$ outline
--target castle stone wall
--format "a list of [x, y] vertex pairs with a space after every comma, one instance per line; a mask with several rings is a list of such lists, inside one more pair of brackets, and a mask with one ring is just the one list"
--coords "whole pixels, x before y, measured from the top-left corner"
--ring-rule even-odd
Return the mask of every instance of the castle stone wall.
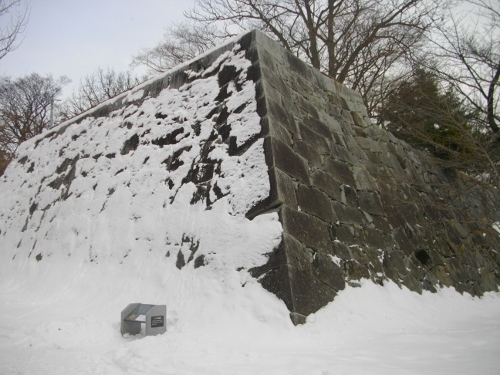
[[356, 280], [368, 278], [379, 284], [389, 279], [418, 293], [450, 285], [458, 291], [478, 295], [497, 289], [500, 281], [499, 264], [500, 237], [493, 224], [500, 220], [498, 191], [457, 173], [444, 173], [428, 156], [371, 123], [360, 95], [318, 72], [265, 36], [256, 31], [254, 44], [249, 49], [259, 81], [257, 86], [261, 113], [267, 126], [265, 148], [272, 188], [270, 198], [250, 212], [250, 216], [273, 208], [279, 211], [284, 233], [282, 245], [271, 255], [267, 265], [253, 270], [264, 286], [285, 300], [295, 322], [301, 323], [306, 316], [330, 302], [346, 284], [357, 285]]
[[[500, 228], [499, 191], [460, 174], [442, 171], [433, 160], [371, 123], [360, 95], [318, 72], [256, 30], [180, 67], [147, 82], [21, 145], [18, 155], [0, 181], [0, 236], [4, 260], [43, 261], [47, 258], [81, 257], [83, 262], [96, 262], [107, 257], [121, 263], [148, 253], [164, 254], [180, 269], [210, 265], [249, 271], [263, 286], [285, 302], [295, 323], [303, 323], [306, 317], [332, 301], [340, 290], [365, 278], [382, 285], [387, 279], [418, 293], [446, 286], [475, 295], [498, 289], [500, 282]], [[224, 222], [234, 224], [244, 233], [245, 243], [227, 240]], [[255, 250], [260, 242], [265, 242], [265, 251]], [[256, 231], [267, 240], [251, 238]]]

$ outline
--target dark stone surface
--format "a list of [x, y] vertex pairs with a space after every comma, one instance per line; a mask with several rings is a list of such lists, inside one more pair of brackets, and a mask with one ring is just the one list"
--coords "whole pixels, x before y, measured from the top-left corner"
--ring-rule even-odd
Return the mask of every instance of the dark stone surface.
[[355, 186], [355, 182], [352, 170], [351, 170], [347, 164], [340, 161], [335, 160], [332, 158], [325, 158], [325, 171], [329, 174], [340, 183], [346, 185]]
[[329, 196], [332, 200], [340, 201], [341, 197], [341, 191], [340, 184], [330, 175], [325, 172], [321, 170], [315, 170], [312, 174], [312, 182], [314, 186], [322, 191]]
[[304, 245], [313, 249], [327, 252], [332, 246], [327, 224], [313, 216], [293, 209], [285, 205], [281, 207], [280, 216], [280, 220], [283, 225], [283, 229], [285, 233], [289, 234], [304, 244]]
[[385, 213], [380, 199], [378, 195], [374, 193], [368, 192], [358, 192], [358, 202], [360, 209], [372, 215], [385, 216]]
[[293, 133], [297, 133], [297, 129], [295, 121], [288, 111], [279, 103], [267, 97], [267, 104], [268, 114], [272, 116], [279, 122], [279, 124], [283, 126]]
[[337, 291], [343, 290], [345, 287], [345, 283], [344, 276], [341, 269], [338, 265], [334, 263], [330, 256], [324, 254], [320, 252], [315, 254], [312, 264], [313, 269], [318, 279], [330, 287]]
[[303, 123], [299, 123], [298, 127], [300, 132], [301, 139], [314, 149], [320, 154], [326, 154], [330, 151], [330, 146], [326, 138], [310, 129], [308, 126]]
[[334, 218], [332, 208], [330, 203], [330, 199], [323, 193], [320, 190], [300, 184], [297, 190], [297, 197], [298, 205], [302, 211], [313, 215], [319, 218], [324, 221], [329, 223], [333, 222]]
[[296, 148], [297, 153], [310, 163], [310, 165], [315, 168], [318, 169], [322, 168], [322, 160], [320, 154], [316, 150], [316, 149], [310, 146], [305, 142], [300, 140], [295, 142]]
[[277, 168], [300, 181], [306, 184], [309, 184], [308, 168], [306, 160], [297, 154], [282, 142], [272, 137], [265, 137], [264, 146], [268, 166]]
[[120, 155], [125, 155], [132, 151], [136, 150], [139, 144], [139, 136], [136, 134], [135, 133], [132, 137], [125, 142], [120, 153], [122, 154]]
[[349, 246], [346, 244], [337, 240], [337, 241], [334, 240], [332, 244], [332, 255], [334, 255], [344, 260], [350, 260], [354, 259], [352, 254], [351, 254]]
[[323, 122], [319, 120], [315, 117], [308, 116], [304, 118], [303, 123], [306, 126], [311, 130], [329, 140], [332, 140], [333, 138], [332, 132], [332, 128]]
[[332, 207], [336, 220], [341, 223], [352, 224], [359, 223], [363, 221], [360, 211], [357, 208], [335, 201], [332, 202]]

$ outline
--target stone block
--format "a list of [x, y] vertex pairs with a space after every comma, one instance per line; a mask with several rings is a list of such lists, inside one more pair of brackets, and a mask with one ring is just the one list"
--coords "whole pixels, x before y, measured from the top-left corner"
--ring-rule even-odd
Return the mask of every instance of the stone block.
[[[380, 156], [381, 162], [389, 168], [393, 169], [396, 178], [403, 180], [406, 173], [406, 171], [402, 166], [399, 160], [394, 154], [388, 152], [386, 153], [384, 152], [380, 154]], [[422, 184], [423, 180], [419, 179], [419, 184]]]
[[266, 98], [267, 108], [267, 112], [270, 117], [271, 115], [273, 119], [279, 122], [279, 124], [287, 129], [294, 134], [298, 134], [298, 129], [294, 119], [289, 112], [286, 111], [281, 104], [270, 98]]
[[326, 194], [332, 199], [337, 201], [341, 201], [341, 187], [339, 183], [332, 177], [328, 174], [320, 170], [315, 170], [311, 175], [313, 186], [314, 186], [322, 191]]
[[324, 137], [313, 131], [308, 127], [302, 123], [299, 123], [298, 126], [299, 130], [300, 138], [310, 146], [317, 150], [318, 153], [323, 154], [328, 154], [330, 151], [330, 146], [328, 142]]
[[448, 267], [444, 266], [437, 266], [432, 268], [429, 272], [430, 273], [435, 277], [436, 277], [442, 287], [443, 286], [450, 287], [453, 283], [446, 269]]
[[283, 247], [286, 251], [285, 261], [288, 266], [292, 267], [296, 270], [303, 272], [310, 272], [312, 259], [311, 256], [311, 251], [306, 248], [304, 244], [294, 237], [284, 231], [283, 236], [283, 242], [282, 240]]
[[[310, 119], [310, 121], [314, 126], [313, 120], [319, 121], [319, 115], [317, 110], [315, 106], [307, 100], [301, 95], [297, 95], [295, 98], [295, 102], [296, 106], [302, 110], [302, 112], [304, 120]], [[302, 85], [305, 89], [307, 87], [307, 83], [302, 83]]]
[[259, 278], [259, 281], [264, 288], [275, 295], [284, 302], [289, 311], [294, 311], [294, 305], [295, 299], [292, 293], [290, 280], [289, 273], [289, 265], [283, 264], [279, 266], [271, 269]]
[[400, 204], [397, 203], [398, 197], [394, 197], [393, 201], [388, 200], [388, 194], [381, 194], [382, 205], [387, 216], [388, 223], [394, 228], [398, 228], [403, 227], [405, 223], [402, 216], [400, 212]]
[[329, 101], [332, 106], [338, 107], [345, 110], [350, 110], [348, 105], [345, 99], [340, 95], [336, 92], [332, 92], [327, 94]]
[[405, 286], [410, 290], [416, 292], [420, 294], [422, 294], [422, 283], [418, 280], [410, 273], [403, 278], [402, 283]]
[[293, 54], [287, 51], [285, 55], [286, 61], [293, 72], [297, 74], [306, 80], [311, 81], [313, 77], [310, 67]]
[[415, 253], [412, 253], [410, 257], [409, 256], [408, 268], [409, 272], [414, 275], [414, 277], [420, 280], [424, 279], [427, 275], [428, 271], [428, 268], [422, 265], [422, 263], [415, 257]]
[[322, 251], [330, 254], [332, 245], [327, 224], [314, 216], [293, 209], [285, 205], [281, 207], [280, 214], [280, 220], [282, 223], [284, 232], [292, 236], [306, 246], [317, 251]]
[[[255, 83], [256, 99], [263, 98], [265, 100], [269, 97], [275, 101], [279, 103], [283, 100], [283, 95], [271, 85], [264, 79], [259, 79]], [[259, 116], [262, 117], [267, 114], [267, 109], [262, 115], [258, 110]], [[260, 66], [259, 69], [260, 71]]]
[[[346, 148], [346, 143], [343, 135], [338, 132], [339, 131], [333, 130], [332, 133], [333, 138], [332, 139], [332, 144], [335, 144], [343, 147]], [[328, 121], [329, 126], [330, 124], [333, 121]]]
[[367, 228], [369, 227], [365, 228], [365, 242], [369, 247], [377, 249], [386, 249], [386, 242], [385, 237], [389, 236], [388, 235], [387, 233], [384, 233], [379, 230], [372, 228]]
[[[368, 126], [369, 125], [365, 124], [363, 120], [357, 112], [352, 111], [351, 113], [353, 120], [355, 124], [356, 125], [362, 128], [364, 128]], [[358, 109], [356, 108], [351, 108], [354, 109]]]
[[[295, 324], [305, 323], [305, 316], [316, 311], [321, 307], [333, 300], [336, 293], [342, 286], [343, 279], [339, 273], [340, 269], [329, 259], [322, 259], [327, 256], [320, 256], [322, 260], [313, 266], [311, 262], [313, 261], [309, 251], [295, 238], [284, 233], [282, 242], [270, 257], [267, 265], [249, 270], [254, 277], [259, 277], [262, 286], [283, 300], [294, 317], [299, 318], [294, 320]], [[320, 281], [325, 279], [327, 283]]]
[[310, 146], [304, 141], [299, 140], [295, 142], [295, 149], [299, 155], [309, 162], [314, 168], [318, 169], [322, 168], [322, 159], [318, 152], [314, 148]]
[[348, 281], [366, 279], [370, 277], [369, 271], [366, 265], [362, 265], [358, 263], [355, 261], [349, 261], [345, 262], [345, 268], [346, 278]]
[[285, 173], [276, 168], [272, 168], [269, 172], [272, 177], [276, 183], [276, 202], [279, 202], [279, 204], [285, 204], [295, 209], [297, 206], [297, 201], [294, 184], [291, 178]]
[[418, 208], [415, 204], [411, 203], [399, 202], [399, 205], [395, 208], [398, 210], [399, 216], [407, 226], [412, 227], [416, 226], [418, 222], [417, 218]]
[[276, 167], [290, 176], [295, 178], [303, 183], [309, 185], [308, 166], [307, 161], [297, 154], [289, 147], [282, 142], [272, 137], [266, 137], [264, 141], [264, 147], [267, 165], [270, 167]]
[[340, 145], [336, 144], [332, 144], [331, 148], [331, 152], [330, 155], [335, 159], [337, 159], [347, 163], [351, 164], [355, 163], [355, 160], [352, 154], [344, 147]]
[[458, 221], [454, 219], [453, 219], [448, 222], [449, 226], [449, 230], [453, 230], [456, 235], [463, 239], [467, 238], [469, 234], [469, 231]]
[[315, 275], [320, 281], [334, 289], [335, 291], [339, 291], [345, 289], [345, 282], [343, 273], [340, 267], [336, 264], [332, 260], [331, 256], [324, 254], [318, 251], [313, 257], [312, 265], [313, 271]]
[[[321, 112], [320, 114], [320, 118], [331, 130], [334, 137], [340, 137], [340, 136], [343, 132], [342, 128], [338, 120], [330, 115], [329, 113], [325, 112]], [[337, 138], [335, 143], [345, 146], [345, 142], [339, 142]], [[327, 109], [325, 109], [329, 112], [327, 107]]]
[[462, 263], [458, 258], [452, 258], [447, 260], [445, 267], [450, 278], [454, 283], [454, 284], [459, 283], [467, 282], [472, 279], [470, 272], [466, 264]]
[[364, 243], [364, 233], [360, 228], [350, 224], [339, 223], [335, 225], [330, 226], [329, 230], [332, 240], [337, 240], [349, 246], [353, 245], [357, 245], [360, 243]]
[[356, 127], [353, 120], [351, 115], [351, 111], [349, 110], [342, 109], [340, 113], [340, 117], [339, 121], [342, 127], [345, 134], [354, 135], [356, 134], [354, 128]]
[[258, 56], [257, 56], [259, 63], [272, 71], [276, 71], [276, 70], [281, 64], [281, 62], [277, 55], [278, 54], [273, 54], [268, 50], [264, 48], [257, 48], [257, 46], [254, 47], [257, 51]]
[[320, 94], [324, 94], [325, 92], [329, 92], [336, 89], [332, 79], [316, 69], [312, 69], [311, 72], [313, 77], [313, 81], [311, 83], [316, 86], [319, 90], [317, 90]]
[[340, 183], [354, 187], [355, 183], [354, 176], [350, 167], [344, 163], [340, 161], [329, 158], [325, 158], [324, 163], [324, 170], [332, 177]]
[[[310, 251], [304, 247], [304, 245], [291, 236], [284, 233], [283, 238], [283, 248], [286, 252], [286, 265], [279, 267], [281, 268], [286, 267], [290, 288], [291, 303], [292, 307], [290, 311], [304, 315], [314, 312], [332, 300], [336, 294], [336, 289], [321, 281], [318, 277], [321, 275], [322, 278], [327, 279], [334, 285], [340, 289], [342, 281], [338, 280], [338, 276], [337, 269], [329, 267], [327, 263], [321, 263], [321, 273], [312, 265], [313, 259]], [[328, 270], [332, 270], [333, 274], [327, 276]], [[287, 290], [285, 287], [283, 294], [286, 294]], [[311, 293], [312, 289], [316, 292]]]
[[328, 223], [332, 223], [334, 218], [332, 208], [329, 197], [316, 188], [303, 185], [304, 184], [299, 184], [297, 191], [297, 197], [298, 205], [301, 211], [311, 214], [315, 216]]
[[383, 217], [375, 216], [373, 217], [372, 217], [375, 228], [376, 228], [382, 232], [387, 234], [387, 236], [391, 235], [392, 237], [392, 229], [389, 224], [386, 217]]
[[299, 271], [290, 266], [290, 284], [293, 296], [294, 308], [293, 312], [299, 313], [303, 315], [308, 315], [315, 312], [333, 300], [337, 293], [335, 290], [315, 277], [312, 271]]
[[331, 140], [333, 139], [331, 126], [329, 126], [325, 123], [321, 121], [316, 117], [307, 116], [303, 116], [303, 124], [313, 131], [326, 139]]
[[263, 125], [263, 129], [269, 130], [265, 132], [272, 137], [280, 141], [290, 148], [293, 148], [293, 133], [290, 132], [290, 130], [280, 125], [280, 122], [274, 120], [273, 116], [268, 116], [260, 121]]
[[368, 257], [366, 257], [366, 249], [363, 248], [358, 245], [350, 245], [350, 250], [356, 262], [363, 265], [368, 265], [369, 261]]
[[378, 194], [364, 191], [360, 191], [357, 195], [358, 195], [358, 204], [360, 209], [372, 215], [381, 216], [385, 216], [384, 207], [383, 209], [382, 203]]
[[355, 224], [360, 225], [363, 221], [363, 217], [358, 209], [345, 204], [339, 202], [333, 201], [332, 203], [332, 207], [335, 217], [340, 223], [351, 224]]
[[349, 247], [345, 244], [341, 242], [338, 240], [334, 240], [332, 244], [332, 255], [336, 256], [344, 260], [350, 260], [354, 259]]
[[404, 262], [404, 254], [396, 250], [392, 250], [384, 256], [383, 265], [385, 270], [391, 270], [391, 273], [402, 278], [408, 274], [408, 270]]
[[290, 315], [290, 319], [291, 319], [293, 324], [295, 325], [304, 324], [307, 322], [307, 316], [296, 312], [291, 312]]
[[[379, 154], [371, 152], [372, 151], [365, 151], [366, 159], [361, 163], [367, 166], [367, 170], [368, 170], [375, 176], [376, 176], [378, 171], [379, 171], [381, 162]], [[368, 168], [369, 165], [373, 166], [372, 168]]]
[[256, 64], [260, 64], [259, 61], [259, 51], [265, 50], [259, 47], [256, 43], [252, 43], [252, 41], [249, 41], [248, 46], [245, 47], [245, 57], [255, 65]]
[[257, 113], [261, 119], [261, 123], [264, 118], [266, 118], [267, 114], [267, 105], [265, 93], [267, 90], [266, 91], [266, 86], [271, 86], [263, 84], [264, 81], [260, 80], [257, 84], [256, 87], [256, 92], [257, 98], [256, 96], [257, 108]]
[[262, 77], [266, 82], [283, 95], [288, 97], [291, 96], [291, 92], [287, 85], [283, 82], [283, 80], [278, 77], [275, 73], [265, 66], [261, 66], [260, 69]]
[[352, 167], [355, 183], [356, 190], [373, 191], [377, 190], [376, 180], [370, 174], [367, 170], [359, 167]]
[[358, 207], [358, 195], [355, 189], [348, 185], [342, 185], [341, 188], [342, 191], [341, 196], [341, 203], [344, 203], [343, 204], [354, 208]]

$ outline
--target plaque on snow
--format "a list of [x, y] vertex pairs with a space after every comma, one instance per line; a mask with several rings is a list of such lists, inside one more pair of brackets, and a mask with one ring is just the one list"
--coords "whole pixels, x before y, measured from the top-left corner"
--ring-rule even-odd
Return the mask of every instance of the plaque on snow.
[[122, 335], [127, 334], [134, 335], [143, 333], [144, 336], [155, 335], [164, 333], [166, 330], [166, 305], [153, 305], [149, 304], [131, 303], [121, 313], [121, 331]]

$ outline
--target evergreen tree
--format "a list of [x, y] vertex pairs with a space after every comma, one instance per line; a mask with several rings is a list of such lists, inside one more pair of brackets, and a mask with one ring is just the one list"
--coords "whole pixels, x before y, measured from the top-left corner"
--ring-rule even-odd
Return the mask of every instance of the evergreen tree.
[[471, 151], [470, 135], [472, 131], [468, 125], [469, 114], [451, 89], [444, 90], [440, 87], [440, 83], [434, 75], [422, 69], [417, 68], [413, 72], [412, 76], [409, 80], [399, 83], [389, 96], [382, 107], [381, 116], [384, 126], [396, 136], [417, 148], [422, 149], [441, 159], [448, 160], [467, 158]]

